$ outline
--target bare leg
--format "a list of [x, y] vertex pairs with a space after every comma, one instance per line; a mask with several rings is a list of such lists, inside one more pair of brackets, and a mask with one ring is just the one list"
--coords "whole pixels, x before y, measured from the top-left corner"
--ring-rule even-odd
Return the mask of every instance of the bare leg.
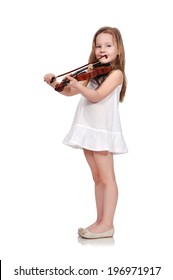
[[87, 161], [91, 170], [93, 178], [95, 185], [95, 196], [97, 213], [97, 217], [96, 222], [95, 222], [91, 225], [86, 228], [90, 230], [101, 222], [103, 214], [103, 209], [104, 199], [103, 194], [104, 196], [104, 187], [101, 181], [100, 180], [98, 169], [96, 165], [95, 159], [94, 156], [94, 152], [89, 150], [84, 149], [84, 153]]
[[113, 223], [115, 211], [117, 203], [118, 195], [118, 190], [115, 178], [114, 170], [113, 155], [106, 151], [104, 152], [94, 152], [94, 156], [96, 164], [96, 165], [98, 169], [100, 180], [102, 182], [103, 186], [103, 213], [101, 222], [91, 230], [95, 233], [102, 232], [109, 230], [113, 228]]
[[85, 155], [91, 169], [93, 177], [95, 184], [96, 204], [97, 208], [97, 221], [87, 228], [94, 233], [98, 233], [106, 231], [112, 229], [113, 225], [114, 215], [117, 203], [118, 195], [118, 190], [115, 178], [114, 172], [113, 155], [107, 151], [101, 152], [95, 152], [84, 150]]

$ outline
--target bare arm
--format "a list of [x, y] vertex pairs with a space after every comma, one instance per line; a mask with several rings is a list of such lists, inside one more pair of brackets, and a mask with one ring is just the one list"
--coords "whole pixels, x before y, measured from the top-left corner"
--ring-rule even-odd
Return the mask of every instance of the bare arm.
[[[70, 76], [66, 76], [70, 81], [69, 85], [64, 87], [64, 90], [60, 92], [62, 94], [66, 96], [72, 96], [80, 93], [81, 94], [90, 101], [94, 103], [100, 101], [110, 94], [118, 85], [122, 84], [123, 80], [123, 75], [121, 71], [119, 70], [115, 70], [110, 73], [110, 74], [106, 79], [99, 87], [99, 88], [95, 90], [87, 88], [84, 81], [80, 82]], [[55, 89], [56, 84], [57, 84], [56, 80], [52, 83], [50, 83], [52, 77], [54, 77], [54, 74], [45, 74], [44, 79], [49, 85]]]
[[[59, 92], [62, 94], [66, 96], [72, 96], [80, 93], [78, 89], [70, 86], [65, 86], [63, 90], [64, 91]], [[55, 89], [57, 82], [56, 80], [51, 83], [50, 80], [51, 82], [52, 77], [55, 77], [55, 75], [51, 73], [47, 74], [44, 77], [44, 81], [53, 88]], [[80, 84], [84, 86], [84, 82], [83, 81], [81, 82], [77, 82]]]
[[110, 74], [106, 79], [99, 87], [98, 89], [94, 90], [88, 88], [78, 82], [77, 81], [77, 80], [69, 76], [68, 75], [68, 80], [69, 78], [70, 82], [69, 86], [79, 92], [86, 98], [90, 101], [93, 102], [98, 102], [100, 101], [110, 94], [118, 85], [122, 84], [123, 80], [123, 75], [121, 71], [119, 70], [115, 70], [110, 73]]

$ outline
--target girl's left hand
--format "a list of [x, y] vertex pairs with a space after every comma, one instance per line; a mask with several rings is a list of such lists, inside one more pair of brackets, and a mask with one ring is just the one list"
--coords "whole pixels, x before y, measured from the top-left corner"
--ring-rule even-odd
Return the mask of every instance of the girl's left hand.
[[44, 81], [49, 84], [50, 84], [51, 79], [54, 77], [55, 77], [55, 75], [51, 73], [49, 73], [44, 76]]

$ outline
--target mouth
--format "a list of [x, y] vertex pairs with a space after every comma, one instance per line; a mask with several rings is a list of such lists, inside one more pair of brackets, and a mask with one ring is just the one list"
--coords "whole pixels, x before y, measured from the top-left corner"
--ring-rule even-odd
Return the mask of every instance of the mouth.
[[103, 58], [107, 59], [108, 57], [106, 54], [104, 55], [100, 55], [102, 56], [98, 57], [98, 61], [99, 60]]
[[104, 54], [106, 55], [100, 55], [102, 56], [98, 57], [98, 60], [101, 62], [99, 63], [104, 63], [102, 64], [106, 63], [110, 63], [110, 61], [108, 57], [108, 55]]

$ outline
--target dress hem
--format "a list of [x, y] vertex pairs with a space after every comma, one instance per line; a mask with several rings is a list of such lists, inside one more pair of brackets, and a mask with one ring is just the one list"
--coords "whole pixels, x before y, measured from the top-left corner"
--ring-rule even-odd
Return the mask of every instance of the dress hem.
[[66, 136], [63, 141], [63, 145], [64, 144], [73, 148], [80, 149], [87, 149], [93, 151], [108, 151], [114, 154], [123, 154], [128, 152], [127, 149], [123, 136], [121, 131], [115, 132], [108, 131], [95, 129], [82, 126], [78, 124], [78, 125], [72, 127], [68, 134]]

